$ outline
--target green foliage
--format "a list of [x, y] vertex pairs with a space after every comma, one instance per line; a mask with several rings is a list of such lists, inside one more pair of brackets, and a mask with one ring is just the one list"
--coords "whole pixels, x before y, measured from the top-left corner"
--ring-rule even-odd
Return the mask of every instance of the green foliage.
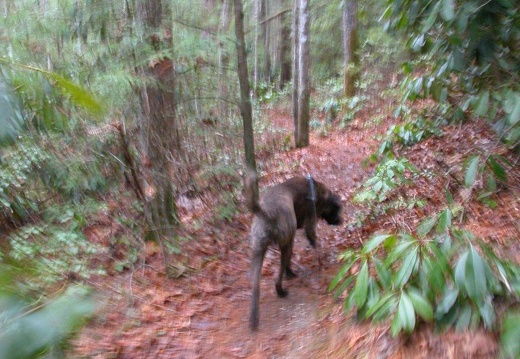
[[[51, 197], [72, 200], [78, 202], [86, 198], [103, 192], [109, 183], [106, 178], [106, 174], [119, 169], [117, 166], [111, 167], [112, 162], [116, 162], [113, 157], [107, 157], [108, 148], [105, 143], [93, 143], [90, 148], [85, 148], [85, 143], [76, 142], [74, 148], [68, 147], [66, 143], [60, 141], [67, 137], [63, 134], [58, 137], [51, 135], [38, 139], [31, 137], [21, 136], [15, 144], [4, 148], [4, 154], [0, 159], [0, 217], [6, 222], [21, 224], [28, 220], [30, 214], [36, 214], [40, 208], [40, 203]], [[61, 144], [67, 151], [58, 151]], [[68, 139], [73, 142], [73, 138]]]
[[[74, 161], [66, 164], [64, 158], [72, 152], [63, 139], [77, 143], [71, 134], [64, 136], [67, 130], [74, 127], [76, 116], [65, 116], [65, 112], [87, 115], [98, 116], [103, 113], [102, 106], [88, 91], [60, 75], [34, 66], [22, 65], [0, 58], [0, 68], [2, 72], [0, 84], [7, 117], [0, 117], [0, 146], [4, 146], [0, 166], [2, 170], [0, 174], [0, 216], [9, 222], [22, 222], [27, 220], [29, 213], [36, 211], [41, 200], [51, 191], [77, 199], [86, 192], [102, 189], [106, 182], [100, 171], [100, 166], [92, 166], [92, 159], [81, 156], [74, 157]], [[30, 135], [23, 134], [22, 129], [32, 131]]]
[[[91, 265], [92, 259], [99, 254], [100, 247], [87, 241], [82, 231], [90, 214], [100, 211], [99, 201], [86, 198], [86, 194], [97, 194], [100, 187], [91, 187], [98, 182], [95, 176], [91, 176], [91, 171], [98, 169], [97, 164], [87, 157], [74, 157], [77, 162], [69, 161], [69, 167], [63, 168], [67, 162], [58, 160], [57, 154], [46, 150], [22, 136], [13, 146], [5, 148], [5, 154], [0, 165], [0, 213], [3, 225], [12, 225], [9, 235], [3, 238], [6, 245], [4, 255], [0, 260], [16, 260], [21, 263], [29, 264], [36, 276], [29, 277], [22, 281], [23, 285], [18, 291], [25, 293], [44, 291], [49, 285], [73, 278], [88, 278], [93, 274], [101, 274], [104, 270]], [[76, 173], [70, 169], [75, 168], [75, 163], [81, 163], [81, 167], [89, 171]], [[53, 170], [53, 162], [61, 176], [50, 175]], [[51, 197], [56, 201], [54, 204], [44, 203]], [[76, 204], [67, 204], [69, 200], [75, 200]], [[105, 183], [103, 176], [99, 175], [103, 184]]]
[[[311, 99], [311, 108], [321, 114], [325, 119], [324, 125], [329, 125], [335, 120], [342, 107], [342, 83], [339, 78], [326, 79], [327, 80], [316, 88], [316, 94]], [[309, 124], [315, 129], [322, 125], [320, 120], [315, 119], [314, 123]]]
[[[337, 117], [340, 117], [339, 128], [345, 128], [348, 124], [367, 103], [367, 97], [362, 93], [366, 92], [366, 88], [361, 90], [362, 94], [346, 99], [343, 96], [343, 81], [340, 77], [329, 79], [316, 88], [316, 94], [312, 99], [311, 107], [321, 114], [322, 114], [325, 120], [324, 125], [331, 125]], [[319, 127], [317, 122], [315, 127]]]
[[341, 72], [343, 62], [342, 55], [343, 57], [342, 47], [337, 45], [342, 43], [341, 18], [342, 5], [340, 0], [324, 1], [318, 6], [311, 7], [311, 16], [312, 16], [310, 33], [313, 34], [310, 38], [310, 49], [312, 61], [311, 62], [311, 71], [313, 78], [319, 81], [329, 79], [337, 74]]
[[476, 155], [469, 161], [464, 181], [464, 183], [465, 187], [469, 188], [473, 185], [476, 179], [478, 167], [479, 159]]
[[520, 313], [516, 310], [511, 310], [506, 313], [504, 317], [504, 321], [502, 325], [502, 333], [500, 339], [503, 351], [502, 353], [505, 358], [516, 358], [520, 357]]
[[[383, 165], [396, 145], [410, 146], [428, 137], [441, 135], [439, 127], [449, 121], [463, 121], [470, 117], [493, 120], [495, 130], [512, 149], [518, 146], [518, 46], [519, 30], [510, 25], [518, 23], [519, 5], [514, 2], [450, 1], [435, 2], [418, 0], [407, 1], [389, 0], [387, 9], [382, 16], [387, 30], [393, 34], [401, 34], [407, 38], [412, 58], [403, 64], [402, 103], [394, 114], [404, 119], [403, 123], [390, 128], [374, 158], [380, 157]], [[413, 332], [418, 320], [433, 321], [439, 328], [454, 327], [458, 330], [473, 329], [482, 323], [488, 329], [496, 328], [500, 312], [495, 301], [502, 297], [501, 303], [516, 305], [520, 291], [520, 270], [518, 265], [498, 258], [492, 249], [477, 241], [472, 234], [457, 228], [454, 221], [461, 209], [449, 195], [450, 207], [420, 222], [415, 233], [405, 233], [398, 235], [377, 235], [369, 239], [359, 251], [351, 250], [340, 255], [345, 264], [329, 286], [339, 294], [346, 293], [345, 306], [347, 310], [355, 307], [359, 318], [377, 321], [390, 318], [390, 332], [394, 335]], [[492, 154], [478, 153], [468, 156], [463, 172], [464, 186], [472, 190], [476, 189], [480, 199], [492, 206], [490, 197], [500, 185], [506, 185], [509, 165], [505, 158]], [[377, 195], [384, 187], [384, 180], [377, 175], [368, 180], [358, 196], [371, 203], [387, 199], [389, 194]], [[406, 106], [406, 102], [420, 99], [431, 99], [426, 110], [414, 118]], [[517, 348], [506, 334], [510, 356]], [[504, 329], [517, 339], [517, 335], [507, 324]]]
[[12, 87], [0, 76], [0, 107], [2, 110], [0, 113], [0, 145], [8, 142], [12, 142], [20, 132], [23, 126], [24, 121], [23, 119], [21, 102], [18, 96]]
[[[340, 259], [345, 263], [331, 283], [328, 289], [340, 295], [346, 291], [345, 306], [346, 312], [355, 307], [359, 318], [379, 321], [391, 317], [390, 331], [394, 337], [401, 332], [409, 334], [414, 330], [418, 319], [428, 322], [432, 321], [441, 328], [454, 326], [458, 330], [474, 329], [481, 323], [488, 329], [496, 328], [497, 314], [493, 301], [501, 297], [512, 303], [516, 303], [520, 294], [520, 267], [510, 262], [499, 259], [491, 248], [481, 245], [479, 251], [476, 241], [471, 233], [460, 230], [451, 225], [451, 210], [446, 209], [433, 218], [426, 219], [419, 227], [417, 237], [407, 233], [396, 235], [376, 235], [369, 239], [360, 250], [348, 250], [340, 255]], [[358, 268], [358, 274], [353, 273], [352, 268]], [[435, 226], [435, 233], [429, 234]]]
[[475, 117], [487, 118], [494, 121], [496, 129], [506, 143], [513, 147], [517, 147], [519, 138], [519, 78], [518, 65], [520, 60], [519, 55], [518, 41], [520, 34], [518, 23], [520, 19], [520, 6], [517, 2], [505, 1], [441, 1], [433, 3], [425, 0], [405, 1], [387, 0], [388, 7], [383, 16], [388, 30], [401, 32], [407, 35], [409, 48], [418, 56], [417, 67], [412, 62], [406, 63], [404, 69], [408, 76], [403, 84], [405, 90], [403, 100], [410, 100], [429, 97], [436, 101], [446, 112], [447, 118], [455, 120], [465, 119], [467, 112], [471, 111]]
[[25, 144], [21, 142], [17, 144], [16, 151], [11, 152], [8, 156], [1, 158], [0, 167], [0, 217], [5, 221], [17, 222], [26, 220], [30, 213], [38, 210], [38, 193], [31, 188], [31, 181], [35, 181], [35, 168], [37, 168], [48, 158], [47, 154], [36, 147]]
[[54, 72], [47, 71], [37, 67], [17, 64], [0, 58], [0, 69], [3, 73], [0, 82], [0, 90], [3, 94], [2, 100], [6, 109], [5, 118], [0, 116], [0, 123], [7, 133], [0, 132], [0, 145], [3, 141], [2, 138], [14, 140], [14, 134], [20, 133], [20, 129], [26, 126], [25, 120], [30, 118], [37, 127], [44, 131], [61, 131], [66, 127], [68, 120], [63, 114], [62, 106], [66, 106], [72, 109], [80, 109], [90, 116], [99, 116], [103, 114], [103, 109], [100, 103], [90, 92], [66, 78]]
[[62, 155], [50, 156], [42, 165], [39, 169], [40, 180], [50, 189], [59, 193], [66, 198], [77, 201], [83, 198], [87, 195], [92, 195], [101, 193], [107, 188], [107, 181], [104, 169], [103, 156], [83, 156], [78, 153], [73, 155], [64, 157]]
[[[39, 275], [33, 278], [27, 278], [25, 284], [28, 290], [42, 290], [47, 286], [67, 278], [89, 278], [94, 274], [104, 274], [104, 269], [91, 265], [92, 261], [102, 250], [98, 244], [90, 243], [85, 236], [82, 231], [86, 224], [85, 213], [81, 213], [81, 208], [65, 206], [51, 207], [46, 211], [43, 224], [24, 226], [13, 232], [7, 239], [10, 246], [8, 257], [22, 263], [31, 263], [32, 270]], [[95, 207], [89, 210], [99, 209]]]
[[411, 181], [410, 176], [418, 175], [418, 170], [405, 158], [394, 159], [389, 157], [387, 157], [376, 166], [373, 176], [366, 181], [363, 186], [363, 190], [356, 194], [354, 200], [358, 202], [370, 203], [375, 202], [380, 203], [386, 200], [391, 192], [395, 189]]
[[261, 82], [257, 84], [255, 91], [256, 96], [255, 99], [258, 104], [269, 104], [274, 103], [281, 98], [280, 97], [284, 95], [286, 90], [281, 91], [277, 90], [274, 84], [270, 84], [265, 82]]
[[398, 144], [405, 146], [410, 146], [423, 140], [431, 136], [441, 136], [442, 134], [439, 128], [439, 124], [419, 116], [419, 117], [405, 122], [401, 124], [393, 125], [387, 130], [386, 137], [381, 143], [377, 152], [378, 157], [379, 156], [386, 154], [393, 149], [394, 145]]
[[94, 302], [88, 290], [80, 286], [70, 286], [64, 293], [42, 305], [30, 304], [20, 299], [18, 295], [4, 293], [3, 288], [0, 289], [0, 316], [2, 320], [0, 324], [0, 358], [18, 359], [45, 357], [51, 357], [55, 358], [64, 356], [67, 342], [75, 332], [85, 324], [87, 319], [94, 313]]
[[[407, 59], [408, 55], [405, 47], [401, 38], [385, 32], [378, 23], [371, 26], [366, 30], [366, 35], [362, 37], [362, 41], [360, 55], [360, 63], [367, 69], [363, 77], [374, 76], [378, 73], [373, 70], [375, 66], [382, 68], [391, 68]], [[367, 8], [368, 12], [362, 10], [361, 13], [364, 16], [370, 17], [374, 22], [372, 10]], [[376, 6], [372, 5], [373, 7], [380, 6], [378, 3]], [[371, 83], [362, 80], [362, 82]]]
[[340, 102], [335, 98], [329, 98], [329, 99], [325, 101], [319, 109], [319, 111], [323, 112], [324, 113], [326, 118], [325, 119], [326, 123], [331, 123], [335, 120], [339, 110], [340, 110]]
[[492, 208], [496, 207], [496, 202], [490, 197], [495, 193], [499, 191], [500, 187], [499, 185], [503, 186], [507, 184], [507, 172], [506, 168], [510, 168], [511, 164], [503, 156], [497, 155], [490, 155], [482, 161], [479, 156], [473, 155], [468, 158], [465, 168], [464, 179], [464, 186], [469, 189], [477, 191], [476, 198], [488, 206]]
[[363, 107], [367, 102], [367, 98], [363, 94], [359, 96], [354, 96], [350, 98], [346, 99], [342, 99], [340, 103], [341, 105], [341, 109], [344, 114], [341, 120], [340, 127], [346, 127], [348, 123], [354, 119], [358, 113]]

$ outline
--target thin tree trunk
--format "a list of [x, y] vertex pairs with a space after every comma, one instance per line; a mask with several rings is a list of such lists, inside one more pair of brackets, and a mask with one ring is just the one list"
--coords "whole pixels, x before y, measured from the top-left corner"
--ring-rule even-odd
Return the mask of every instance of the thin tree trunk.
[[254, 59], [253, 60], [253, 88], [255, 92], [258, 87], [259, 71], [259, 53], [258, 49], [259, 45], [259, 32], [261, 8], [261, 4], [262, 0], [253, 0], [253, 5], [254, 29], [254, 34], [253, 55]]
[[309, 40], [310, 19], [309, 16], [309, 5], [308, 0], [296, 0], [294, 4], [299, 3], [295, 9], [295, 17], [298, 21], [294, 21], [296, 30], [295, 37], [294, 66], [293, 81], [297, 80], [297, 85], [295, 91], [293, 88], [293, 115], [296, 114], [294, 119], [295, 123], [295, 146], [298, 148], [308, 146], [309, 142], [310, 95], [310, 82], [309, 73], [310, 63]]
[[266, 21], [269, 15], [268, 8], [268, 0], [261, 0], [261, 7], [262, 29], [263, 55], [263, 81], [270, 84], [271, 78], [270, 73], [271, 73], [270, 50], [270, 41], [269, 37], [270, 33], [269, 28], [270, 30], [270, 21]]
[[289, 25], [288, 17], [285, 13], [281, 18], [280, 41], [280, 56], [279, 54], [280, 62], [280, 90], [291, 80], [291, 65], [290, 48], [291, 46], [290, 41], [291, 29]]
[[299, 73], [300, 69], [299, 60], [299, 52], [300, 44], [299, 40], [300, 4], [300, 0], [294, 0], [293, 19], [292, 25], [293, 41], [293, 48], [292, 61], [293, 65], [292, 82], [292, 110], [294, 126], [294, 137], [296, 142], [299, 137], [299, 128], [298, 124], [299, 114], [299, 103], [298, 99], [299, 87]]
[[343, 27], [343, 38], [344, 60], [343, 65], [344, 69], [344, 89], [343, 94], [345, 98], [353, 97], [356, 92], [356, 83], [359, 77], [359, 59], [357, 53], [358, 45], [357, 22], [357, 14], [358, 0], [346, 0], [344, 6], [342, 23]]
[[237, 61], [241, 100], [240, 101], [240, 110], [243, 121], [243, 137], [245, 153], [245, 161], [249, 169], [256, 171], [256, 163], [254, 151], [254, 139], [252, 121], [252, 108], [250, 98], [250, 87], [248, 75], [246, 51], [245, 48], [244, 21], [243, 22], [244, 16], [242, 6], [242, 0], [234, 0], [235, 12], [235, 27], [236, 39]]
[[[228, 98], [228, 69], [230, 60], [229, 55], [224, 45], [225, 41], [219, 41], [219, 69], [218, 76], [219, 98]], [[232, 0], [222, 0], [222, 4], [219, 28], [219, 38], [229, 30], [231, 20]], [[227, 109], [227, 105], [223, 101], [219, 101], [219, 110], [218, 117], [222, 117], [226, 116], [225, 111]]]
[[300, 66], [299, 77], [299, 92], [298, 96], [299, 102], [299, 117], [298, 121], [299, 125], [299, 138], [296, 144], [297, 147], [304, 147], [309, 145], [309, 130], [310, 108], [310, 76], [309, 72], [310, 66], [310, 44], [309, 33], [310, 28], [309, 5], [309, 0], [301, 0], [301, 6], [300, 10], [301, 14], [300, 25], [300, 35], [299, 62]]

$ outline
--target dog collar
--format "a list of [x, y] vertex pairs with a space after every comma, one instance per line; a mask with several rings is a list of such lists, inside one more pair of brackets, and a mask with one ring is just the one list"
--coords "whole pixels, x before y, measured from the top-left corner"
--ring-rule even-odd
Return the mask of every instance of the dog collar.
[[311, 175], [310, 174], [306, 174], [308, 175], [306, 176], [309, 183], [310, 194], [307, 198], [314, 202], [316, 202], [316, 198], [315, 185], [314, 181]]

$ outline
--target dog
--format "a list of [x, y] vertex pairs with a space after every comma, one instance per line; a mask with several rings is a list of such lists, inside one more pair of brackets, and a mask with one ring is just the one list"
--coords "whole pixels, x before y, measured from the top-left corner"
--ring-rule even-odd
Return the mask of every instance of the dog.
[[260, 202], [257, 190], [257, 177], [255, 172], [250, 171], [245, 180], [245, 188], [247, 208], [255, 215], [249, 237], [252, 253], [251, 263], [252, 269], [252, 293], [250, 317], [249, 323], [252, 330], [257, 330], [259, 323], [259, 306], [261, 270], [266, 251], [270, 244], [277, 244], [281, 252], [281, 263], [275, 287], [278, 297], [285, 297], [289, 293], [281, 287], [284, 273], [288, 279], [297, 276], [290, 267], [295, 233], [297, 228], [304, 228], [306, 236], [312, 247], [316, 247], [316, 227], [317, 219], [321, 218], [331, 225], [338, 225], [342, 223], [341, 213], [342, 207], [340, 197], [328, 189], [325, 185], [309, 176], [298, 176], [268, 188]]

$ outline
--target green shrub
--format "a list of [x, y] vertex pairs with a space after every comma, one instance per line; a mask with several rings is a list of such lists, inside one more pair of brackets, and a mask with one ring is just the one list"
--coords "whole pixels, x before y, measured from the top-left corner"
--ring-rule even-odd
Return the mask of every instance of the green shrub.
[[74, 286], [67, 288], [64, 294], [47, 302], [43, 305], [32, 305], [11, 294], [1, 293], [3, 288], [0, 288], [0, 359], [19, 359], [43, 357], [50, 357], [55, 358], [64, 357], [68, 340], [79, 328], [85, 324], [88, 317], [92, 316], [94, 309], [94, 303], [88, 289], [78, 286]]
[[[520, 293], [520, 268], [511, 262], [500, 259], [492, 249], [478, 242], [471, 233], [452, 226], [452, 210], [446, 209], [435, 216], [425, 220], [419, 225], [416, 236], [408, 233], [397, 235], [376, 235], [364, 244], [361, 250], [348, 250], [340, 255], [340, 259], [345, 263], [330, 284], [329, 290], [335, 290], [339, 296], [349, 289], [345, 301], [345, 311], [356, 307], [358, 318], [379, 321], [391, 317], [391, 333], [394, 337], [401, 332], [410, 333], [414, 330], [418, 319], [433, 323], [442, 328], [454, 326], [458, 330], [475, 329], [481, 322], [489, 330], [496, 328], [497, 320], [497, 307], [495, 303], [497, 298], [504, 298], [508, 304], [517, 303]], [[357, 268], [358, 272], [354, 274], [352, 268]]]
[[441, 136], [442, 132], [439, 128], [440, 123], [435, 123], [420, 116], [401, 124], [393, 125], [387, 130], [386, 136], [382, 141], [377, 152], [378, 157], [389, 153], [394, 147], [397, 144], [404, 146], [410, 146], [419, 142], [431, 136]]
[[34, 189], [33, 182], [38, 178], [34, 171], [49, 157], [46, 153], [36, 146], [31, 145], [19, 142], [16, 147], [12, 149], [8, 155], [0, 158], [0, 219], [10, 222], [25, 221], [30, 213], [38, 210], [38, 200], [40, 193]]
[[502, 353], [503, 357], [508, 358], [520, 358], [520, 312], [517, 310], [512, 310], [507, 312], [504, 316], [504, 320], [502, 326], [501, 335], [500, 339], [502, 347]]
[[59, 207], [50, 207], [45, 214], [44, 222], [32, 225], [26, 225], [12, 232], [7, 239], [10, 247], [8, 254], [9, 258], [21, 263], [29, 264], [36, 276], [26, 278], [23, 282], [28, 292], [44, 290], [48, 285], [70, 278], [75, 279], [86, 279], [95, 274], [104, 274], [104, 269], [92, 265], [92, 259], [102, 250], [100, 245], [88, 241], [82, 231], [86, 223], [86, 219], [79, 209], [72, 206], [61, 206]]
[[363, 189], [354, 196], [354, 201], [372, 204], [374, 202], [380, 203], [387, 199], [388, 196], [391, 191], [411, 181], [410, 177], [414, 176], [418, 174], [417, 168], [410, 163], [406, 158], [401, 158], [397, 159], [386, 157], [377, 165], [373, 175], [363, 184]]

